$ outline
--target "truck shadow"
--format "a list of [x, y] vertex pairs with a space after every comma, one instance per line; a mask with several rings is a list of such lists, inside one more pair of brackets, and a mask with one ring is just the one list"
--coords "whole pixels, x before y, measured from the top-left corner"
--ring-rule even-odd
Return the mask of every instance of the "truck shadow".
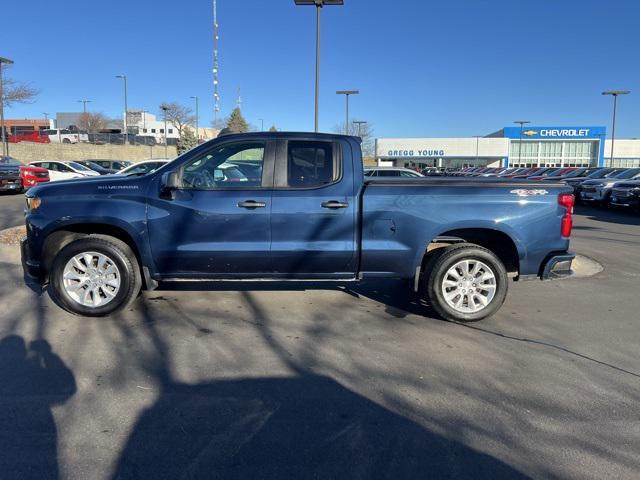
[[460, 443], [430, 432], [416, 424], [347, 389], [328, 377], [308, 374], [300, 377], [227, 380], [197, 385], [167, 384], [156, 404], [142, 413], [122, 453], [114, 479], [167, 478], [281, 479], [354, 478], [378, 479], [441, 478], [526, 478], [523, 474], [491, 456], [476, 451]]
[[326, 290], [339, 291], [356, 298], [364, 297], [385, 305], [385, 312], [397, 318], [403, 318], [409, 315], [416, 315], [441, 320], [425, 299], [415, 292], [409, 282], [401, 280], [388, 280], [371, 280], [359, 282], [346, 282], [342, 283], [324, 282], [219, 282], [167, 282], [161, 283], [155, 292], [160, 293], [164, 291], [227, 291], [240, 292], [263, 291], [291, 291]]

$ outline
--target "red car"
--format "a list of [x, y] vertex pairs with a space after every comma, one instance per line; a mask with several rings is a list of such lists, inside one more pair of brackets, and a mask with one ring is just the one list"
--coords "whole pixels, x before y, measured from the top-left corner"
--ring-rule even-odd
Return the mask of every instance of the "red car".
[[50, 181], [49, 172], [48, 170], [43, 168], [29, 165], [25, 166], [20, 166], [20, 177], [22, 180], [22, 188], [27, 189], [38, 184]]
[[18, 143], [24, 141], [39, 143], [50, 143], [50, 138], [46, 135], [42, 135], [37, 131], [33, 131], [29, 132], [20, 132], [12, 135], [8, 135], [7, 140], [11, 143]]

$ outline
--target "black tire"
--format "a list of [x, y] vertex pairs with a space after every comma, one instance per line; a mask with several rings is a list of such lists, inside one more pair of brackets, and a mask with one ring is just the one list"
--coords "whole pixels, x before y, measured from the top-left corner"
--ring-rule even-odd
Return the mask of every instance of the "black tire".
[[[439, 315], [446, 320], [464, 322], [472, 322], [481, 320], [494, 314], [500, 309], [506, 297], [508, 289], [508, 279], [506, 270], [499, 258], [490, 251], [477, 245], [468, 243], [461, 243], [442, 248], [433, 253], [425, 268], [424, 277], [425, 289], [429, 302]], [[442, 284], [448, 270], [461, 260], [479, 260], [490, 268], [495, 277], [496, 291], [489, 304], [477, 312], [469, 313], [461, 312], [450, 306], [445, 299], [442, 290]]]
[[65, 139], [62, 140], [62, 143], [66, 144], [70, 144], [71, 142], [70, 140], [65, 138]]
[[[142, 280], [139, 266], [135, 254], [127, 244], [113, 237], [102, 235], [89, 235], [71, 242], [58, 252], [53, 262], [49, 275], [49, 293], [53, 301], [58, 305], [69, 312], [77, 315], [97, 317], [109, 315], [123, 309], [135, 300], [142, 286]], [[92, 307], [83, 305], [69, 296], [62, 283], [64, 268], [70, 259], [82, 252], [95, 252], [105, 255], [114, 262], [120, 273], [120, 287], [114, 298], [102, 306]]]

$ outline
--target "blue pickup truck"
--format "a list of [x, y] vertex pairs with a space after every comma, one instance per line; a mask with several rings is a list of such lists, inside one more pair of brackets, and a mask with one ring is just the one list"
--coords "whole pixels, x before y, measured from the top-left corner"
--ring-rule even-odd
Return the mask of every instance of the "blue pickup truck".
[[155, 289], [160, 282], [187, 280], [328, 280], [341, 282], [380, 278], [402, 278], [446, 319], [458, 321], [477, 321], [498, 311], [506, 297], [509, 279], [554, 278], [570, 275], [573, 256], [568, 250], [572, 223], [573, 195], [564, 183], [499, 180], [492, 178], [365, 178], [359, 139], [340, 135], [277, 132], [227, 135], [197, 147], [156, 171], [140, 176], [106, 176], [57, 182], [32, 188], [26, 195], [27, 236], [21, 246], [26, 279], [47, 289], [55, 302], [67, 311], [86, 316], [105, 316], [125, 307], [144, 289]]

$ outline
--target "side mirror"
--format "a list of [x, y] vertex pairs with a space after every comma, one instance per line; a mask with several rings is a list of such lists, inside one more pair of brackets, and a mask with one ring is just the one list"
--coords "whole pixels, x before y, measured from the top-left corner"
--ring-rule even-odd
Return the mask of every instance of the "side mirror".
[[163, 174], [161, 179], [162, 189], [166, 191], [171, 190], [177, 190], [180, 186], [180, 181], [178, 172], [174, 171], [170, 171], [172, 172], [167, 172]]

